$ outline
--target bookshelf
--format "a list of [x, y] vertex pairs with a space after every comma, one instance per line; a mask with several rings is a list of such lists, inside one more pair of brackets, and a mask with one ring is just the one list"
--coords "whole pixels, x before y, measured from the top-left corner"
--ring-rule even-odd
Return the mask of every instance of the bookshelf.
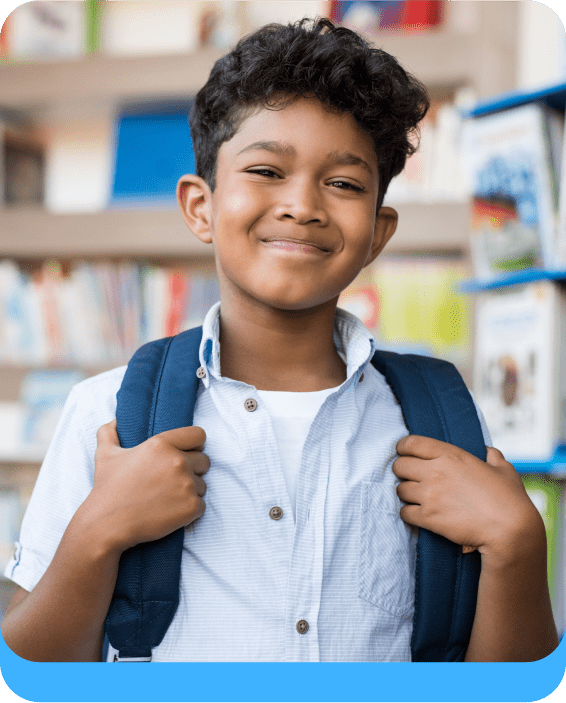
[[[562, 378], [564, 370], [564, 338], [562, 332], [566, 308], [562, 305], [565, 289], [566, 271], [557, 251], [559, 238], [555, 237], [552, 264], [464, 281], [460, 287], [462, 292], [473, 294], [476, 311], [478, 315], [474, 358], [477, 402], [485, 409], [482, 403], [487, 403], [493, 411], [497, 395], [506, 407], [504, 423], [499, 423], [494, 441], [522, 476], [527, 490], [543, 516], [549, 541], [549, 582], [558, 631], [563, 634], [566, 624], [565, 575], [566, 557], [566, 453]], [[479, 103], [466, 115], [470, 120], [496, 114], [504, 115], [505, 111], [531, 104], [539, 104], [562, 112], [566, 111], [566, 83], [525, 91], [508, 91]], [[539, 438], [544, 434], [547, 440], [536, 447], [519, 442], [520, 427], [526, 429], [525, 416], [537, 408], [531, 424], [532, 436]], [[503, 160], [496, 138], [492, 136], [492, 145], [486, 152], [492, 160], [495, 154]], [[491, 326], [496, 318], [499, 326], [498, 334], [485, 333], [485, 325]], [[504, 366], [509, 376], [495, 374], [496, 362]], [[500, 196], [508, 190], [492, 183], [492, 191]], [[541, 416], [551, 431], [540, 433]], [[533, 336], [534, 327], [537, 323], [544, 332]], [[531, 458], [549, 451], [545, 458]], [[531, 306], [531, 301], [537, 298], [542, 302]], [[553, 225], [561, 227], [559, 215]], [[560, 214], [565, 205], [561, 201], [558, 206]], [[507, 450], [497, 441], [510, 445]], [[565, 177], [562, 160], [562, 182]], [[490, 199], [482, 194], [476, 197]]]
[[[75, 103], [94, 108], [128, 100], [139, 101], [181, 98], [198, 90], [215, 62], [224, 52], [214, 48], [206, 48], [192, 53], [128, 57], [95, 55], [76, 60], [8, 63], [0, 66], [2, 85], [1, 107], [20, 113], [46, 116], [51, 111], [65, 110]], [[374, 43], [399, 59], [405, 68], [416, 73], [433, 94], [446, 93], [459, 86], [468, 85], [476, 90], [480, 99], [514, 88], [517, 82], [516, 71], [518, 51], [517, 36], [519, 25], [519, 13], [516, 3], [490, 2], [473, 7], [473, 19], [462, 17], [464, 9], [445, 2], [443, 25], [418, 32], [403, 33], [396, 30], [382, 30]], [[247, 33], [251, 28], [244, 15], [241, 19], [241, 36]]]
[[[24, 128], [41, 132], [54, 124], [72, 124], [74, 120], [111, 118], [123, 109], [185, 101], [203, 85], [215, 61], [224, 53], [211, 47], [188, 53], [127, 57], [93, 55], [71, 60], [19, 61], [0, 60], [0, 116]], [[165, 263], [174, 261], [211, 269], [213, 264], [211, 249], [190, 234], [173, 202], [159, 207], [109, 208], [94, 212], [55, 213], [40, 207], [0, 207], [0, 258], [37, 262], [47, 258], [96, 260], [105, 258], [137, 260], [149, 257]], [[377, 44], [395, 56], [427, 85], [433, 99], [451, 99], [457, 89], [468, 87], [481, 99], [514, 88], [517, 82], [517, 29], [519, 24], [518, 3], [476, 3], [474, 23], [457, 22], [458, 3], [446, 3], [445, 22], [441, 27], [407, 35], [394, 31], [383, 31]], [[464, 202], [390, 202], [400, 212], [400, 225], [386, 252], [391, 253], [444, 253], [468, 257], [468, 204]], [[7, 485], [28, 485], [38, 471], [42, 456], [23, 453], [0, 456], [0, 475]], [[26, 370], [26, 366], [0, 365], [0, 400], [12, 400]], [[84, 369], [88, 376], [103, 371], [105, 367]], [[241, 35], [250, 29], [242, 24]]]

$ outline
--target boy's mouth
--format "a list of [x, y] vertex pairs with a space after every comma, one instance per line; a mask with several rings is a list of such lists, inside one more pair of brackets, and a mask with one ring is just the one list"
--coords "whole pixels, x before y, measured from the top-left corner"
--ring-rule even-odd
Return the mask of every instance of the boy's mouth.
[[330, 250], [312, 242], [306, 240], [280, 237], [273, 237], [269, 238], [263, 239], [261, 241], [269, 246], [291, 252], [314, 253], [318, 252], [329, 253]]

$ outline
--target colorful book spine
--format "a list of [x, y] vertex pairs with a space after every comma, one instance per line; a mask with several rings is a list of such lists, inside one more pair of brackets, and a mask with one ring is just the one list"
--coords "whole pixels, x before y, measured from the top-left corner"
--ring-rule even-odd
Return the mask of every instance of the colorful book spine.
[[173, 335], [191, 326], [202, 324], [206, 312], [220, 297], [215, 273], [196, 272], [187, 266], [166, 267], [128, 262], [77, 262], [67, 270], [58, 261], [48, 261], [31, 273], [22, 271], [11, 260], [0, 260], [0, 362], [10, 364], [104, 366], [114, 363], [125, 363], [136, 349], [147, 341]]

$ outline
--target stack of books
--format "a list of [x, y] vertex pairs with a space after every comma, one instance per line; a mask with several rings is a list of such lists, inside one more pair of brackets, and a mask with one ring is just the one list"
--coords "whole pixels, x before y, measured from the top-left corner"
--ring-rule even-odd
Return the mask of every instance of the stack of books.
[[564, 113], [541, 103], [534, 102], [469, 120], [464, 133], [465, 160], [472, 198], [471, 250], [475, 276], [479, 279], [490, 279], [507, 272], [525, 269], [546, 269], [559, 267], [566, 261], [565, 234], [566, 215], [559, 211], [566, 208], [565, 198], [560, 202], [560, 183], [563, 170]]

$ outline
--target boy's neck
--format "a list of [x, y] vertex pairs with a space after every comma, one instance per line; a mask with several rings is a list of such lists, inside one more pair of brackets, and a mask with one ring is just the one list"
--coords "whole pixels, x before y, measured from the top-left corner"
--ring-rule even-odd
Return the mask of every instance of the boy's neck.
[[310, 310], [286, 311], [263, 307], [233, 305], [223, 300], [221, 305], [220, 322], [221, 375], [254, 386], [259, 390], [301, 392], [317, 391], [338, 386], [346, 380], [346, 366], [336, 351], [333, 338], [337, 299]]

